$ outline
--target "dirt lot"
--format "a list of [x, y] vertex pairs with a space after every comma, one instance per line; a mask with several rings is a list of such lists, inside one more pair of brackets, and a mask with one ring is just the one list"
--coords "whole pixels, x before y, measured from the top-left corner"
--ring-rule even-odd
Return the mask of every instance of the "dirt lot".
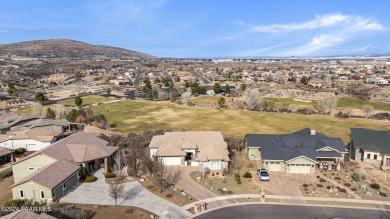
[[2, 180], [0, 180], [0, 205], [1, 207], [4, 203], [4, 202], [8, 201], [12, 199], [12, 190], [8, 187], [11, 186], [13, 183], [13, 177], [11, 176], [12, 177], [8, 177]]
[[[117, 219], [124, 218], [133, 218], [142, 219], [151, 218], [151, 213], [146, 211], [145, 210], [134, 207], [128, 207], [120, 206], [116, 207], [112, 206], [104, 206], [86, 205], [76, 204], [75, 207], [80, 209], [93, 211], [95, 214], [92, 219], [104, 219], [113, 218]], [[154, 217], [157, 218], [159, 217]]]

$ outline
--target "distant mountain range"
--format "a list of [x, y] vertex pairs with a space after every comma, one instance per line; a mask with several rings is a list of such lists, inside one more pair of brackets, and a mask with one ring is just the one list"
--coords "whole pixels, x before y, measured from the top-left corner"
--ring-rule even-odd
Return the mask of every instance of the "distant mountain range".
[[153, 58], [153, 56], [139, 52], [116, 47], [93, 45], [77, 41], [64, 39], [54, 39], [52, 40], [40, 40], [16, 43], [12, 44], [0, 44], [0, 58], [54, 58], [63, 59], [67, 58], [80, 59], [126, 59], [149, 58]]

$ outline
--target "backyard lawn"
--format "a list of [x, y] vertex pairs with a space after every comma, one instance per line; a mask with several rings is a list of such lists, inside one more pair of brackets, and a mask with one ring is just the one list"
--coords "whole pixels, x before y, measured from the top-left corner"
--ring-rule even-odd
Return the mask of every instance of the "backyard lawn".
[[349, 142], [350, 127], [361, 127], [380, 130], [388, 129], [390, 122], [358, 118], [342, 119], [325, 115], [305, 115], [285, 113], [260, 112], [241, 110], [219, 109], [200, 107], [193, 107], [183, 106], [168, 102], [154, 102], [139, 100], [125, 100], [120, 102], [105, 104], [92, 107], [95, 115], [100, 113], [106, 116], [113, 130], [125, 133], [132, 132], [141, 132], [145, 130], [151, 130], [159, 128], [167, 130], [170, 129], [177, 131], [182, 130], [203, 131], [212, 130], [218, 130], [226, 134], [243, 136], [248, 133], [259, 133], [268, 134], [275, 133], [277, 134], [293, 132], [307, 127], [323, 133], [333, 137], [339, 137], [343, 139], [345, 143]]

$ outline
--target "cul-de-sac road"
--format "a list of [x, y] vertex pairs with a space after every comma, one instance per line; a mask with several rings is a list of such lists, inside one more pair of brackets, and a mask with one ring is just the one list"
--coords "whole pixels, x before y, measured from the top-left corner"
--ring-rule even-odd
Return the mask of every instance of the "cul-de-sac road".
[[228, 219], [237, 219], [241, 218], [250, 219], [306, 219], [328, 219], [332, 218], [353, 219], [390, 219], [390, 210], [377, 210], [353, 208], [326, 207], [310, 206], [285, 205], [275, 204], [248, 204], [246, 205], [236, 205], [217, 209], [194, 217], [194, 219], [207, 219], [211, 218]]

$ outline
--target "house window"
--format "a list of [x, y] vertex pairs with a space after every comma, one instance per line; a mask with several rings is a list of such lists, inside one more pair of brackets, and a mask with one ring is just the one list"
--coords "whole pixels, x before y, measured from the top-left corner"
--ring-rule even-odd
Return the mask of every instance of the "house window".
[[29, 171], [33, 171], [34, 169], [34, 167], [29, 167], [28, 169]]
[[24, 193], [24, 192], [21, 188], [19, 191], [19, 195], [20, 199], [24, 199], [25, 198]]
[[367, 159], [370, 159], [371, 158], [371, 154], [367, 154]]
[[65, 181], [62, 185], [63, 190], [66, 190], [66, 183]]
[[270, 162], [270, 164], [274, 164], [276, 162]]
[[280, 164], [280, 162], [276, 162], [276, 164]]
[[268, 162], [265, 163], [268, 165]]
[[290, 166], [288, 163], [287, 166]]
[[374, 155], [374, 159], [377, 160], [377, 155]]
[[45, 199], [45, 194], [43, 190], [40, 190], [40, 195], [41, 199]]
[[310, 166], [310, 164], [306, 164], [306, 166]]

